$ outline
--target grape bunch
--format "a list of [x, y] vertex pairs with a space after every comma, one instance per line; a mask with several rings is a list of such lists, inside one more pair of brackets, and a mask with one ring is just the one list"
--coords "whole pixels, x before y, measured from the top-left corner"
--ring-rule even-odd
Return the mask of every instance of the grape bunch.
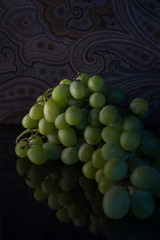
[[[22, 119], [22, 124], [25, 129], [17, 138], [15, 149], [16, 154], [19, 158], [17, 161], [17, 170], [20, 175], [25, 177], [26, 183], [30, 187], [35, 188], [34, 196], [36, 200], [42, 201], [47, 199], [49, 207], [57, 211], [56, 214], [58, 219], [65, 222], [72, 220], [76, 226], [84, 225], [87, 221], [88, 211], [96, 208], [108, 218], [114, 220], [122, 219], [129, 211], [135, 217], [139, 219], [147, 219], [152, 215], [155, 209], [155, 198], [160, 198], [160, 139], [150, 132], [144, 129], [143, 118], [148, 116], [149, 112], [149, 107], [147, 101], [142, 98], [135, 98], [129, 101], [123, 89], [111, 87], [102, 77], [97, 75], [91, 76], [86, 73], [78, 73], [74, 80], [65, 79], [61, 80], [59, 84], [53, 88], [48, 89], [40, 96], [39, 96], [27, 115]], [[103, 201], [98, 201], [98, 206], [91, 200], [99, 198]], [[88, 206], [85, 199], [90, 202], [92, 207]], [[92, 222], [96, 221], [92, 216]]]

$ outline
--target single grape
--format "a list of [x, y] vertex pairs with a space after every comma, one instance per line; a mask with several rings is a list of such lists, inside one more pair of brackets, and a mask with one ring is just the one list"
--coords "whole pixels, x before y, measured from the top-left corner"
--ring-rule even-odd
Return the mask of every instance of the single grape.
[[92, 154], [94, 151], [94, 150], [93, 146], [87, 143], [83, 143], [85, 144], [82, 144], [80, 148], [79, 147], [78, 156], [80, 160], [80, 161], [85, 162], [90, 161], [91, 159]]
[[78, 154], [78, 149], [74, 147], [68, 147], [64, 149], [61, 153], [61, 159], [63, 163], [67, 165], [71, 165], [77, 163], [79, 161]]
[[39, 121], [38, 125], [38, 129], [39, 131], [42, 135], [46, 135], [50, 134], [55, 131], [55, 127], [53, 123], [49, 123], [45, 118], [43, 118]]
[[136, 98], [132, 100], [129, 105], [129, 109], [135, 114], [138, 115], [142, 115], [148, 112], [149, 110], [148, 102], [144, 99], [142, 98]]
[[75, 106], [72, 106], [68, 108], [65, 113], [65, 118], [66, 122], [70, 125], [77, 125], [79, 122], [80, 124], [80, 122], [82, 118], [82, 110], [79, 108]]
[[89, 86], [88, 85], [88, 81], [90, 77], [90, 75], [86, 73], [82, 73], [77, 77], [77, 81], [78, 79], [84, 86], [85, 87]]
[[27, 147], [26, 142], [21, 140], [21, 141], [16, 144], [15, 148], [15, 152], [18, 157], [22, 158], [26, 158], [27, 156]]
[[43, 180], [41, 184], [41, 188], [44, 193], [50, 194], [54, 192], [57, 192], [58, 190], [57, 184], [55, 180], [54, 179], [50, 177], [45, 177], [47, 178]]
[[105, 83], [103, 78], [97, 75], [90, 77], [88, 81], [88, 88], [93, 92], [101, 92], [103, 90]]
[[71, 219], [68, 214], [68, 209], [66, 208], [61, 208], [57, 210], [56, 213], [57, 219], [62, 222], [67, 223], [71, 221]]
[[50, 98], [45, 104], [44, 107], [44, 116], [47, 122], [51, 123], [55, 123], [54, 122], [56, 118], [60, 113], [60, 108], [57, 102], [54, 100]]
[[58, 201], [60, 205], [64, 207], [68, 207], [68, 206], [76, 201], [76, 197], [73, 191], [69, 192], [61, 192], [58, 196]]
[[100, 109], [97, 108], [95, 109], [90, 110], [89, 114], [88, 112], [88, 120], [90, 124], [90, 125], [95, 126], [99, 126], [101, 124], [99, 120], [99, 115]]
[[47, 199], [48, 195], [47, 193], [43, 192], [43, 191], [40, 187], [38, 188], [34, 191], [34, 198], [38, 201], [43, 201]]
[[123, 218], [127, 213], [129, 209], [130, 205], [130, 200], [128, 192], [122, 187], [120, 186], [112, 186], [105, 194], [103, 200], [103, 208], [105, 213], [107, 217], [114, 220]]
[[92, 161], [89, 161], [85, 163], [82, 168], [82, 171], [85, 177], [90, 179], [94, 179], [95, 178], [95, 174], [97, 170], [98, 169], [94, 167], [92, 163]]
[[151, 132], [147, 131], [143, 131], [139, 148], [141, 152], [150, 157], [152, 157], [156, 156], [158, 152], [160, 147], [159, 146], [158, 140], [157, 139]]
[[116, 107], [112, 105], [106, 105], [108, 106], [104, 106], [101, 110], [99, 114], [99, 119], [102, 124], [107, 125], [115, 122], [118, 116], [118, 111]]
[[59, 191], [57, 192], [51, 193], [48, 198], [48, 206], [53, 210], [57, 210], [61, 208], [61, 206], [58, 201], [58, 196], [60, 192]]
[[135, 187], [142, 190], [151, 190], [154, 185], [156, 182], [158, 178], [158, 173], [156, 169], [150, 166], [142, 166], [135, 168], [135, 169], [132, 173], [130, 177], [131, 184]]
[[133, 129], [128, 129], [130, 130], [126, 130], [121, 133], [120, 140], [120, 144], [123, 149], [127, 151], [135, 151], [138, 147], [140, 145], [141, 137], [140, 133], [137, 130]]
[[36, 183], [31, 181], [26, 178], [25, 181], [28, 187], [35, 189], [39, 188], [41, 185], [40, 183]]
[[67, 98], [70, 94], [69, 85], [65, 84], [62, 84], [62, 83], [58, 85], [53, 89], [52, 94], [52, 98], [56, 101], [58, 102], [62, 100]]
[[111, 142], [115, 142], [119, 143], [120, 139], [120, 136], [122, 132], [122, 129], [116, 126], [106, 126], [108, 127], [103, 128], [102, 133], [102, 138], [106, 143]]
[[101, 152], [101, 148], [98, 148], [93, 152], [92, 157], [92, 162], [93, 166], [97, 168], [98, 169], [103, 168], [103, 167], [106, 162], [106, 160], [102, 157]]
[[50, 142], [45, 142], [42, 147], [44, 147], [42, 148], [46, 151], [48, 159], [52, 160], [56, 160], [60, 159], [62, 149], [61, 146], [58, 145], [54, 143]]
[[123, 158], [125, 157], [125, 153], [123, 149], [120, 147], [118, 143], [114, 142], [110, 142], [105, 144], [101, 147], [101, 153], [103, 158], [108, 161], [109, 160], [113, 158]]
[[73, 224], [78, 227], [82, 227], [82, 226], [86, 225], [87, 221], [86, 216], [82, 216], [79, 218], [73, 219]]
[[72, 81], [68, 79], [64, 79], [60, 81], [60, 84], [65, 84], [69, 85], [73, 82]]
[[99, 169], [98, 169], [95, 174], [95, 179], [98, 184], [102, 178], [106, 176], [104, 176], [104, 172], [103, 168]]
[[72, 203], [68, 208], [68, 214], [72, 219], [76, 219], [81, 217], [83, 212], [82, 210], [82, 206], [78, 203]]
[[89, 101], [89, 105], [90, 103], [91, 107], [96, 108], [102, 108], [105, 104], [106, 100], [103, 94], [99, 93], [92, 93], [90, 96]]
[[79, 81], [75, 81], [71, 83], [70, 88], [70, 92], [72, 96], [76, 99], [82, 99], [84, 97], [85, 93], [85, 88], [83, 84]]
[[65, 180], [64, 178], [61, 178], [59, 182], [59, 187], [60, 187], [62, 191], [69, 192], [75, 190], [76, 186], [76, 182], [74, 180], [73, 182]]
[[121, 180], [126, 176], [128, 167], [125, 161], [120, 158], [113, 158], [109, 160], [104, 166], [104, 174], [107, 179], [111, 181], [119, 181]]
[[77, 140], [77, 138], [75, 132], [72, 128], [67, 128], [69, 129], [62, 129], [58, 131], [58, 137], [60, 141], [64, 146], [69, 147], [74, 146], [76, 144]]
[[22, 176], [27, 176], [28, 173], [32, 165], [32, 164], [29, 160], [28, 158], [18, 158], [16, 162], [16, 169], [19, 175]]
[[139, 131], [141, 128], [141, 124], [139, 119], [132, 115], [128, 115], [124, 117], [122, 123], [123, 129], [125, 130], [134, 129]]
[[31, 119], [28, 113], [27, 115], [23, 117], [22, 122], [23, 127], [29, 129], [31, 129], [37, 127], [38, 123], [37, 120], [33, 120], [32, 117]]
[[44, 106], [41, 104], [36, 104], [32, 106], [29, 112], [29, 117], [34, 120], [40, 120], [43, 116], [43, 112]]
[[137, 190], [132, 194], [131, 199], [131, 210], [134, 216], [135, 216], [140, 219], [145, 219], [150, 217], [153, 213], [155, 206], [155, 204], [151, 194], [149, 193], [150, 192]]
[[27, 154], [28, 157], [30, 161], [34, 163], [35, 164], [39, 165], [44, 164], [47, 160], [47, 156], [48, 158], [46, 150], [42, 148], [43, 147], [37, 145], [33, 145], [32, 147], [28, 149]]
[[85, 141], [89, 144], [94, 145], [98, 144], [101, 140], [101, 133], [100, 128], [97, 128], [99, 127], [89, 125], [89, 126], [86, 127], [84, 131], [84, 137]]
[[30, 138], [29, 139], [29, 143], [28, 144], [30, 148], [32, 145], [37, 145], [41, 146], [43, 142], [42, 141], [41, 137], [38, 135], [35, 136]]
[[46, 136], [49, 142], [52, 142], [56, 144], [60, 144], [60, 141], [58, 137], [58, 130], [56, 128], [52, 131], [53, 132], [46, 135]]
[[55, 120], [55, 127], [58, 129], [65, 129], [70, 127], [70, 125], [66, 122], [65, 117], [65, 113], [61, 113]]
[[108, 180], [108, 178], [104, 177], [103, 177], [99, 180], [98, 184], [98, 188], [101, 194], [102, 192], [103, 196], [109, 189], [115, 185], [116, 185], [116, 182]]

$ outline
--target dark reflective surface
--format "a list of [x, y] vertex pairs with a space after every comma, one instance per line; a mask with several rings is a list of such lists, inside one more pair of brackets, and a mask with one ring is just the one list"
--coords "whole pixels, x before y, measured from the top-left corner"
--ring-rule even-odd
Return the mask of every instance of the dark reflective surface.
[[[156, 210], [152, 218], [144, 221], [140, 221], [133, 218], [129, 215], [123, 219], [118, 221], [113, 221], [109, 220], [103, 216], [99, 217], [103, 234], [93, 235], [90, 231], [88, 226], [82, 227], [77, 227], [70, 223], [62, 223], [58, 221], [55, 215], [55, 211], [49, 209], [46, 201], [42, 202], [36, 201], [33, 197], [33, 190], [27, 186], [23, 178], [18, 175], [16, 171], [16, 162], [17, 158], [14, 152], [16, 136], [23, 130], [19, 125], [1, 125], [0, 128], [0, 212], [0, 239], [4, 240], [13, 239], [21, 240], [36, 239], [42, 240], [57, 239], [95, 239], [121, 240], [125, 239], [130, 240], [136, 239], [141, 240], [156, 240], [160, 239], [160, 204], [157, 204]], [[145, 126], [145, 129], [151, 130], [156, 136], [160, 136], [160, 134], [158, 126]]]

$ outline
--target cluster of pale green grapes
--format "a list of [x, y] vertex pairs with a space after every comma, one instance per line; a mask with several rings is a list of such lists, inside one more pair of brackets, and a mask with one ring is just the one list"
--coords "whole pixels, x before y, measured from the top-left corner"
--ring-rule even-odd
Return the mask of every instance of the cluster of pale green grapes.
[[[115, 220], [123, 218], [130, 210], [135, 218], [144, 219], [148, 218], [153, 214], [155, 207], [155, 203], [154, 198], [160, 197], [160, 140], [149, 131], [144, 130], [143, 119], [149, 112], [148, 102], [142, 98], [135, 98], [129, 103], [123, 90], [118, 88], [113, 88], [105, 82], [105, 80], [99, 75], [91, 76], [85, 72], [77, 75], [73, 82], [68, 79], [63, 79], [57, 86], [52, 89], [48, 89], [39, 97], [26, 116], [22, 119], [22, 126], [27, 129], [17, 137], [15, 151], [19, 158], [17, 162], [17, 170], [21, 176], [25, 176], [27, 184], [36, 189], [33, 196], [38, 200], [43, 200], [48, 199], [48, 205], [53, 209], [57, 210], [57, 216], [59, 220], [68, 222], [71, 218], [76, 226], [85, 224], [87, 220], [88, 209], [84, 197], [96, 205], [92, 198], [100, 198], [99, 207], [108, 218]], [[85, 191], [86, 187], [84, 183], [87, 179], [92, 183], [89, 190]], [[83, 188], [85, 194], [80, 194]], [[94, 188], [94, 194], [90, 194]], [[84, 196], [82, 198], [77, 195]], [[92, 218], [92, 222], [96, 221]], [[91, 225], [91, 229], [95, 228]]]

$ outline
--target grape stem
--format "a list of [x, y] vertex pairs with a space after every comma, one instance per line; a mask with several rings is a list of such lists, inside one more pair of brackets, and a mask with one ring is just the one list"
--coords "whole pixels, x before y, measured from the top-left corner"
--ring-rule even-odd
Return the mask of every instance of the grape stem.
[[27, 129], [23, 131], [16, 139], [16, 145], [18, 143], [21, 138], [25, 135], [29, 133], [37, 132], [37, 129], [31, 129], [33, 130], [29, 129]]

